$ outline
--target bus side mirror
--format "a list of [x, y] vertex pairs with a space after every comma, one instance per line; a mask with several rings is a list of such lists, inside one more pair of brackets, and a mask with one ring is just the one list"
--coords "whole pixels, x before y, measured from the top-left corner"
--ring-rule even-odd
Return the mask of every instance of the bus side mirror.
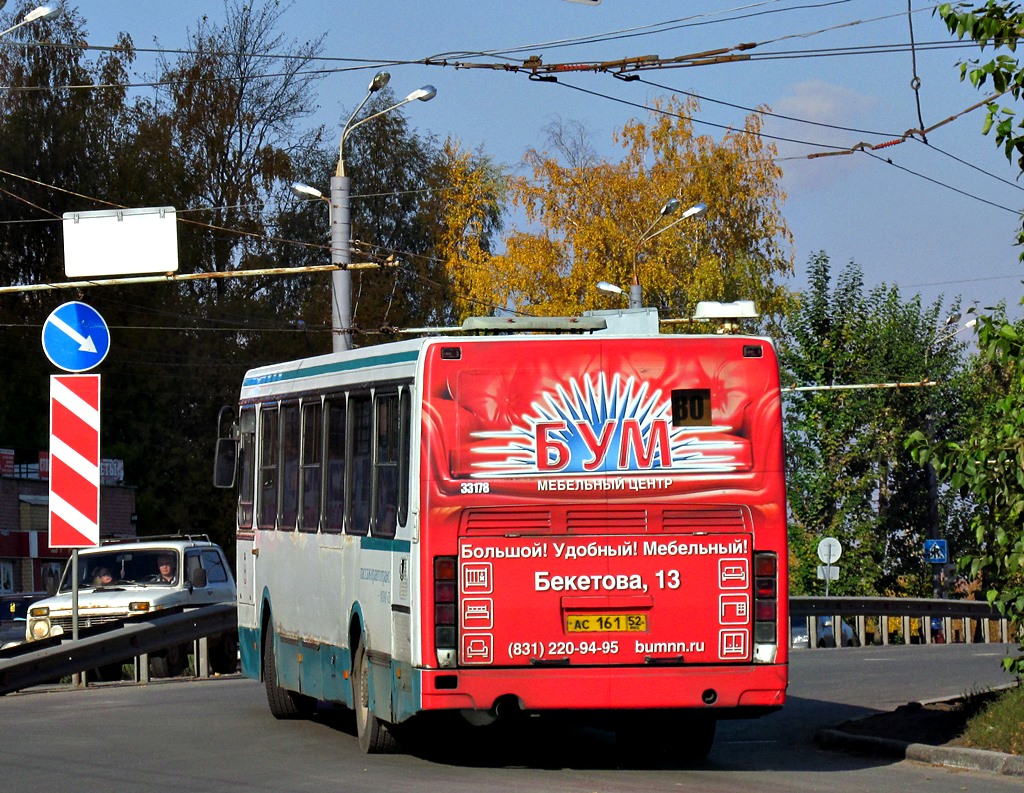
[[[238, 428], [234, 421], [235, 417], [233, 409], [228, 406], [223, 406], [218, 413], [217, 424], [217, 442], [216, 446], [213, 484], [215, 488], [227, 489], [234, 487], [236, 478], [238, 451]], [[226, 425], [228, 432], [224, 431]]]
[[238, 442], [232, 438], [218, 438], [216, 447], [213, 485], [217, 488], [233, 488], [235, 484], [237, 465]]

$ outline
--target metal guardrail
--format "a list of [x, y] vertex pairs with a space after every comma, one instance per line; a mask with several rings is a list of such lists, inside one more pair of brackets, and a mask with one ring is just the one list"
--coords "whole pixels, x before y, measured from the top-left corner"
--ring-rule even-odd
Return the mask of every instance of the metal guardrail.
[[[41, 684], [109, 664], [121, 663], [176, 645], [203, 639], [212, 635], [237, 629], [237, 609], [233, 602], [156, 615], [143, 620], [130, 620], [119, 626], [81, 637], [77, 641], [67, 638], [23, 644], [0, 653], [0, 695]], [[204, 657], [196, 666], [206, 669]]]
[[[201, 641], [197, 667], [205, 672], [206, 662], [203, 639], [210, 636], [237, 629], [237, 612], [235, 604], [227, 603], [183, 611], [172, 611], [85, 631], [77, 642], [67, 637], [19, 645], [0, 652], [0, 695], [114, 663], [126, 662], [175, 645]], [[824, 617], [831, 618], [835, 627], [844, 618], [854, 618], [857, 639], [861, 645], [868, 644], [867, 617], [877, 617], [881, 644], [893, 643], [888, 623], [890, 617], [900, 618], [902, 644], [912, 644], [915, 636], [922, 642], [933, 643], [939, 634], [931, 628], [931, 617], [943, 619], [943, 640], [954, 641], [953, 620], [963, 620], [960, 641], [974, 642], [976, 630], [982, 642], [992, 641], [987, 621], [998, 621], [999, 642], [1020, 641], [1022, 637], [1011, 638], [1011, 625], [985, 602], [961, 600], [861, 597], [816, 597], [794, 596], [789, 599], [790, 617], [807, 617], [809, 636], [818, 637], [817, 620]], [[913, 619], [920, 621], [918, 634], [912, 634]], [[142, 664], [141, 681], [147, 680], [146, 664]]]
[[[891, 645], [894, 631], [889, 631], [889, 617], [899, 619], [901, 644], [963, 641], [967, 643], [989, 643], [992, 639], [988, 622], [998, 622], [997, 641], [1004, 643], [1022, 640], [1019, 629], [1015, 638], [1010, 623], [985, 601], [914, 598], [849, 597], [818, 597], [794, 596], [789, 599], [790, 617], [808, 617], [808, 637], [818, 637], [817, 620], [826, 617], [832, 619], [833, 631], [843, 618], [852, 618], [855, 624], [854, 633], [861, 645], [868, 644], [867, 617], [877, 618], [878, 630], [869, 638], [879, 640], [882, 645]], [[932, 618], [942, 619], [941, 630], [933, 630]], [[912, 622], [915, 618], [920, 621], [914, 633]], [[957, 631], [953, 621], [961, 621], [961, 629]], [[817, 647], [817, 641], [809, 641], [811, 647]]]

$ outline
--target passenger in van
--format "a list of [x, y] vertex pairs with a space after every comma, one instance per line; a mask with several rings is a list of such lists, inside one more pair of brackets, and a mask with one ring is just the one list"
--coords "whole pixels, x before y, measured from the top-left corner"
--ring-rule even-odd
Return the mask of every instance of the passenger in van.
[[113, 583], [113, 577], [109, 569], [105, 567], [99, 567], [94, 571], [93, 586], [96, 587], [107, 586]]

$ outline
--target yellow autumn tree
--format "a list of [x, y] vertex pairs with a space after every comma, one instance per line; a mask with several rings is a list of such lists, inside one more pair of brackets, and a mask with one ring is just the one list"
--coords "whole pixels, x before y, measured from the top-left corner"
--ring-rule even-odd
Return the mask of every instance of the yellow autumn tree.
[[[480, 256], [474, 250], [447, 258], [448, 267], [462, 268], [462, 274], [449, 272], [458, 285], [457, 312], [463, 317], [481, 303], [539, 315], [577, 314], [580, 310], [624, 306], [626, 301], [596, 290], [595, 283], [604, 280], [621, 286], [627, 293], [635, 267], [646, 305], [660, 306], [674, 316], [688, 315], [698, 300], [754, 299], [761, 314], [778, 314], [785, 309], [787, 293], [778, 279], [792, 271], [791, 234], [781, 214], [780, 170], [774, 162], [775, 148], [759, 136], [762, 120], [758, 113], [746, 117], [744, 128], [727, 132], [720, 140], [694, 133], [692, 118], [699, 109], [697, 100], [672, 98], [654, 103], [650, 121], [630, 121], [614, 138], [624, 151], [621, 161], [609, 162], [596, 156], [579, 130], [558, 125], [548, 131], [554, 153], [529, 150], [525, 159], [533, 175], [510, 179], [510, 197], [527, 223], [509, 230], [502, 255]], [[702, 202], [708, 206], [706, 216], [678, 221], [658, 214], [669, 198], [678, 198], [683, 209]]]
[[495, 310], [494, 294], [489, 285], [498, 233], [502, 230], [502, 210], [507, 188], [506, 174], [481, 152], [469, 152], [457, 141], [449, 137], [442, 147], [435, 172], [437, 179], [434, 188], [436, 212], [441, 221], [436, 226], [433, 242], [434, 255], [440, 261], [449, 290], [447, 295], [451, 320], [461, 319], [470, 314], [489, 314]]

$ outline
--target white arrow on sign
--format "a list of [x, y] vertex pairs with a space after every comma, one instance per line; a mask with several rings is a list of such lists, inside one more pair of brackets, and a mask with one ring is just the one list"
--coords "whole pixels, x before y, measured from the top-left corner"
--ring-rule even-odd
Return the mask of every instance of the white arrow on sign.
[[80, 345], [78, 349], [82, 352], [94, 353], [97, 351], [91, 336], [87, 337], [83, 337], [76, 329], [66, 323], [55, 314], [50, 316], [50, 322], [74, 341]]

